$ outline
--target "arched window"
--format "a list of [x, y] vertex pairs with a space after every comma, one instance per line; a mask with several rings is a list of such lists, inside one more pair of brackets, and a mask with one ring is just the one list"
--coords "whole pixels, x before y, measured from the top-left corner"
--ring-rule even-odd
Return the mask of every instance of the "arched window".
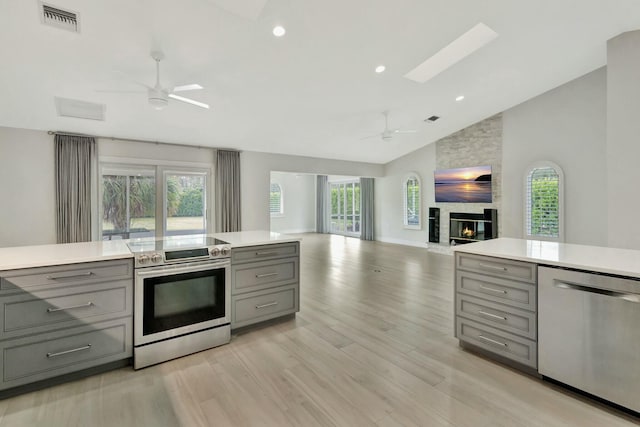
[[413, 173], [409, 173], [402, 181], [403, 204], [403, 217], [404, 227], [408, 229], [421, 229], [421, 189], [420, 180], [417, 174]]
[[271, 183], [270, 188], [270, 214], [273, 216], [283, 215], [283, 197], [282, 190], [281, 186], [277, 183]]
[[563, 200], [563, 173], [559, 166], [550, 162], [539, 162], [528, 168], [525, 181], [525, 237], [530, 239], [556, 241], [564, 241], [563, 218], [564, 213]]

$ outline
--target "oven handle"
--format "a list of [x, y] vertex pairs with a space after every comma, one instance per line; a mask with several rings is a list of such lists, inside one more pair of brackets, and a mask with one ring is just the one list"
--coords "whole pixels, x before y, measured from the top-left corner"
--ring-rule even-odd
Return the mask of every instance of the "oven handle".
[[226, 268], [230, 267], [230, 261], [224, 261], [222, 262], [192, 263], [179, 266], [166, 266], [143, 268], [136, 269], [136, 275], [140, 277], [155, 276], [166, 274], [178, 274], [188, 272], [202, 271], [219, 268]]

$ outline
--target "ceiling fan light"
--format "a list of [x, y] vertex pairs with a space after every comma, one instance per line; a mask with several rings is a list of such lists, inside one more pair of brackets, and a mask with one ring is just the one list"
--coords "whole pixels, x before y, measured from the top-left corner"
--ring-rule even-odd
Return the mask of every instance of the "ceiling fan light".
[[161, 110], [168, 106], [168, 101], [166, 98], [162, 98], [150, 97], [148, 100], [149, 104], [156, 110]]

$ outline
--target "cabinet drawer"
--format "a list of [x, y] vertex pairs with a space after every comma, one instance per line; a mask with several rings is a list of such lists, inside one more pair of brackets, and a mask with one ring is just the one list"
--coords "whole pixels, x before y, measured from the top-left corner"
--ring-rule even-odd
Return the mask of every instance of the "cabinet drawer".
[[456, 301], [456, 313], [459, 315], [517, 335], [520, 335], [530, 339], [535, 340], [537, 335], [536, 320], [536, 315], [532, 312], [518, 309], [472, 297], [462, 294], [457, 294]]
[[535, 264], [524, 262], [491, 257], [460, 253], [456, 253], [456, 268], [508, 279], [514, 279], [534, 284], [537, 279], [537, 269]]
[[242, 293], [283, 285], [290, 283], [299, 281], [299, 257], [277, 260], [251, 263], [234, 266], [232, 263], [232, 295]]
[[299, 242], [294, 242], [292, 243], [277, 244], [236, 248], [232, 249], [231, 258], [232, 264], [236, 263], [258, 261], [276, 258], [298, 256], [299, 254]]
[[503, 357], [510, 359], [527, 366], [537, 369], [537, 347], [535, 342], [506, 332], [459, 317], [456, 317], [456, 330], [458, 339], [469, 343]]
[[122, 260], [106, 261], [65, 265], [7, 271], [0, 273], [0, 291], [30, 290], [37, 287], [66, 286], [94, 283], [110, 280], [133, 278], [132, 259]]
[[62, 288], [49, 291], [42, 290], [32, 293], [23, 293], [0, 297], [0, 328], [2, 339], [20, 335], [38, 333], [75, 325], [132, 315], [132, 306], [133, 284], [132, 280], [121, 281]]
[[232, 297], [232, 328], [244, 326], [251, 324], [278, 317], [299, 311], [298, 285], [294, 285], [265, 291], [256, 292], [235, 297]]
[[529, 284], [510, 280], [506, 280], [474, 273], [460, 271], [456, 271], [456, 291], [492, 301], [535, 312], [536, 310], [536, 287]]
[[131, 357], [132, 353], [131, 316], [122, 319], [45, 334], [10, 340], [0, 343], [0, 355], [3, 367], [3, 381], [0, 387], [7, 388], [48, 378]]

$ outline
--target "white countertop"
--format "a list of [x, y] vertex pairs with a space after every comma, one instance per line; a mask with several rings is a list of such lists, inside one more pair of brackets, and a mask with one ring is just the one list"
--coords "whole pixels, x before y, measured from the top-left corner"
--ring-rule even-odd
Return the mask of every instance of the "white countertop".
[[[117, 259], [134, 258], [126, 244], [130, 240], [115, 240], [113, 241], [102, 241], [64, 244], [56, 244], [0, 248], [0, 271], [17, 269], [69, 264]], [[300, 241], [300, 238], [278, 233], [266, 231], [241, 231], [243, 232], [218, 233], [209, 235], [230, 243], [232, 247], [250, 246]]]
[[130, 258], [134, 257], [123, 240], [116, 241], [102, 241], [64, 244], [56, 244], [0, 248], [0, 270], [12, 270], [16, 269], [68, 264]]
[[456, 246], [453, 251], [457, 252], [475, 254], [532, 262], [540, 264], [552, 265], [598, 272], [640, 278], [640, 251], [635, 250], [541, 241], [509, 238], [500, 238], [491, 240]]
[[249, 231], [233, 232], [212, 234], [211, 236], [228, 242], [234, 247], [252, 246], [279, 243], [293, 242], [300, 241], [301, 238], [275, 232], [260, 230], [253, 231]]

